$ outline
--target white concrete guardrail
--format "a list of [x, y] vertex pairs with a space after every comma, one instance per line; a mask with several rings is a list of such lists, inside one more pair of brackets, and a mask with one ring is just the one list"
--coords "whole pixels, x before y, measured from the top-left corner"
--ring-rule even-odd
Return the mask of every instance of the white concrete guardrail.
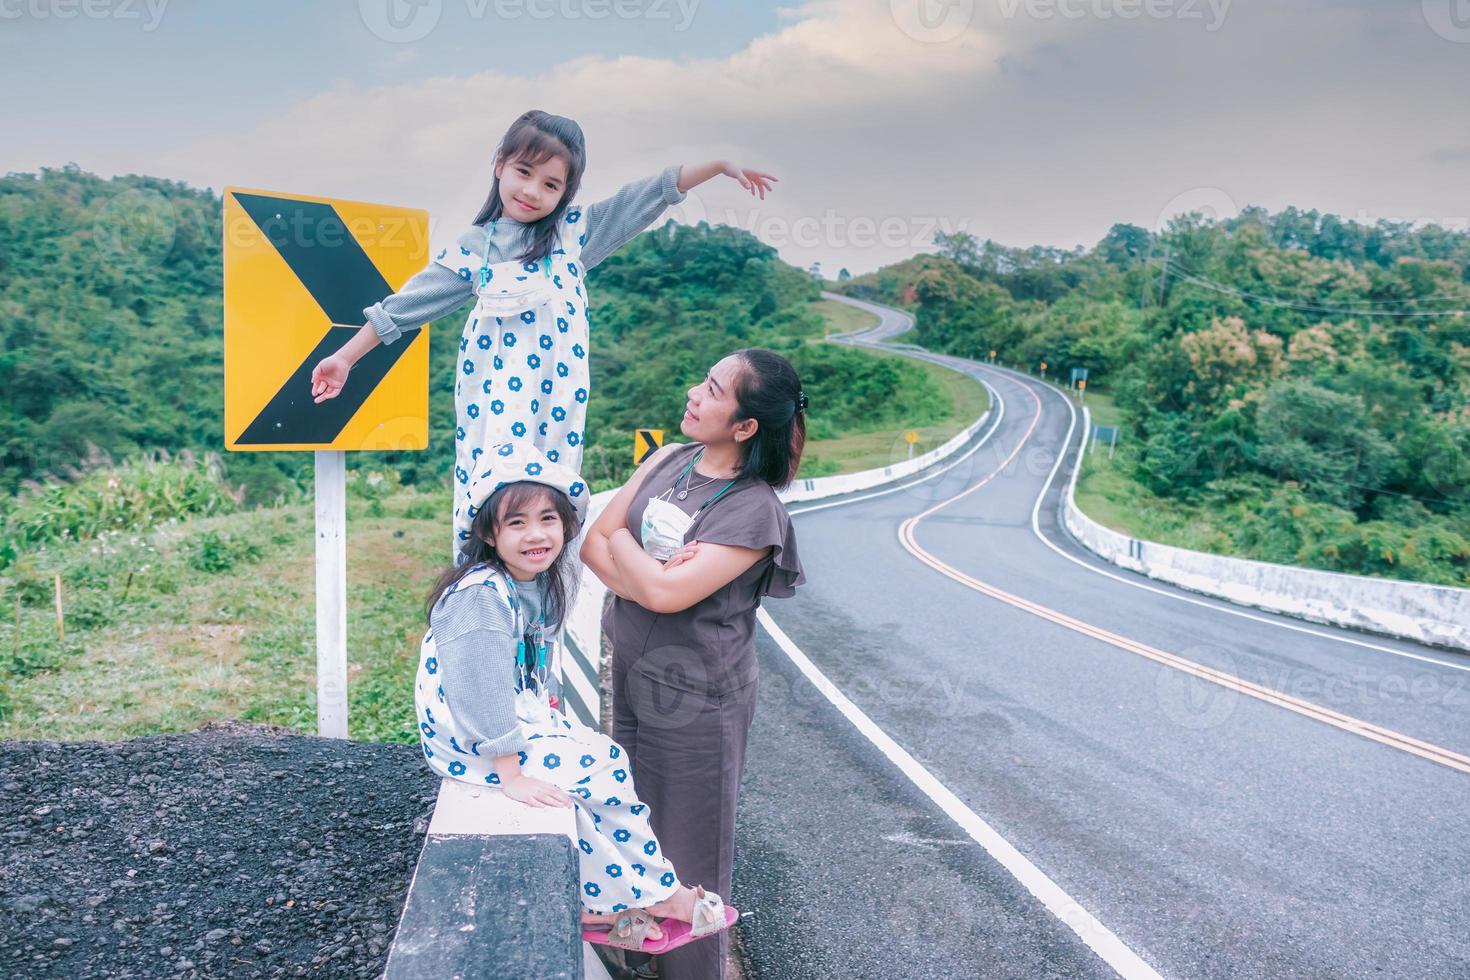
[[1062, 501], [1063, 523], [1072, 536], [1090, 551], [1114, 565], [1196, 592], [1244, 605], [1320, 623], [1351, 628], [1462, 651], [1470, 651], [1470, 589], [1346, 574], [1199, 552], [1135, 538], [1101, 525], [1076, 507], [1075, 492], [1090, 427], [1090, 412], [1083, 406], [1083, 440]]

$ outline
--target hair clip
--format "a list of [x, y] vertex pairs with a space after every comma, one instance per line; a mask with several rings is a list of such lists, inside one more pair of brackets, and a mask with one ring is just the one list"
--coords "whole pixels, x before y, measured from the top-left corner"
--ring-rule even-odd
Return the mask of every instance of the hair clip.
[[808, 403], [808, 399], [804, 391], [799, 391], [797, 398], [797, 410], [803, 412], [807, 409]]

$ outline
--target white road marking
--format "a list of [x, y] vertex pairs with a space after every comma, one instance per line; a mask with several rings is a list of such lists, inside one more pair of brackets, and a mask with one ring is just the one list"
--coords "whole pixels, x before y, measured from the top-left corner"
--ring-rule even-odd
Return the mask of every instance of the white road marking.
[[757, 612], [758, 621], [803, 674], [852, 725], [895, 764], [905, 776], [1111, 967], [1119, 976], [1133, 980], [1163, 980], [1157, 972], [1002, 836], [882, 730], [812, 663], [763, 608]]

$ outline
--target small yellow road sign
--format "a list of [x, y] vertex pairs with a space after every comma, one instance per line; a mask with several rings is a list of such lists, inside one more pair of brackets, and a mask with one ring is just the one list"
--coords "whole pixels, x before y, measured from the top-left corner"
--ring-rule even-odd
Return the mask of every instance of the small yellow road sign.
[[408, 329], [394, 344], [377, 346], [356, 363], [338, 397], [314, 404], [310, 376], [318, 361], [339, 349], [364, 321], [362, 310], [387, 297], [428, 262], [427, 212], [420, 210], [231, 187], [224, 191], [224, 289], [225, 443], [228, 450], [327, 450], [426, 449], [428, 433], [427, 410], [428, 327]]
[[917, 443], [919, 440], [919, 433], [915, 430], [907, 430], [904, 437], [910, 445]]
[[662, 446], [664, 437], [664, 430], [644, 429], [637, 429], [635, 435], [635, 442], [633, 456], [635, 466], [640, 464]]

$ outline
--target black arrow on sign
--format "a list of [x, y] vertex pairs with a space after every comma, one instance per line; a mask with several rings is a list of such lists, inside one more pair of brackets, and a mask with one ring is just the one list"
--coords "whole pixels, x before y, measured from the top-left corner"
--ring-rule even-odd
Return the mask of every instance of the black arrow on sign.
[[653, 434], [653, 430], [639, 429], [636, 432], [636, 444], [638, 448], [636, 465], [640, 464], [659, 448], [658, 444]]
[[[347, 228], [333, 207], [322, 203], [238, 193], [234, 196], [333, 324], [363, 321], [363, 310], [394, 292]], [[338, 349], [358, 331], [355, 327], [333, 326], [236, 440], [237, 445], [331, 444], [418, 335], [419, 327], [404, 330], [398, 342], [376, 346], [356, 363], [338, 396], [318, 404], [312, 400], [310, 378], [316, 363]]]

